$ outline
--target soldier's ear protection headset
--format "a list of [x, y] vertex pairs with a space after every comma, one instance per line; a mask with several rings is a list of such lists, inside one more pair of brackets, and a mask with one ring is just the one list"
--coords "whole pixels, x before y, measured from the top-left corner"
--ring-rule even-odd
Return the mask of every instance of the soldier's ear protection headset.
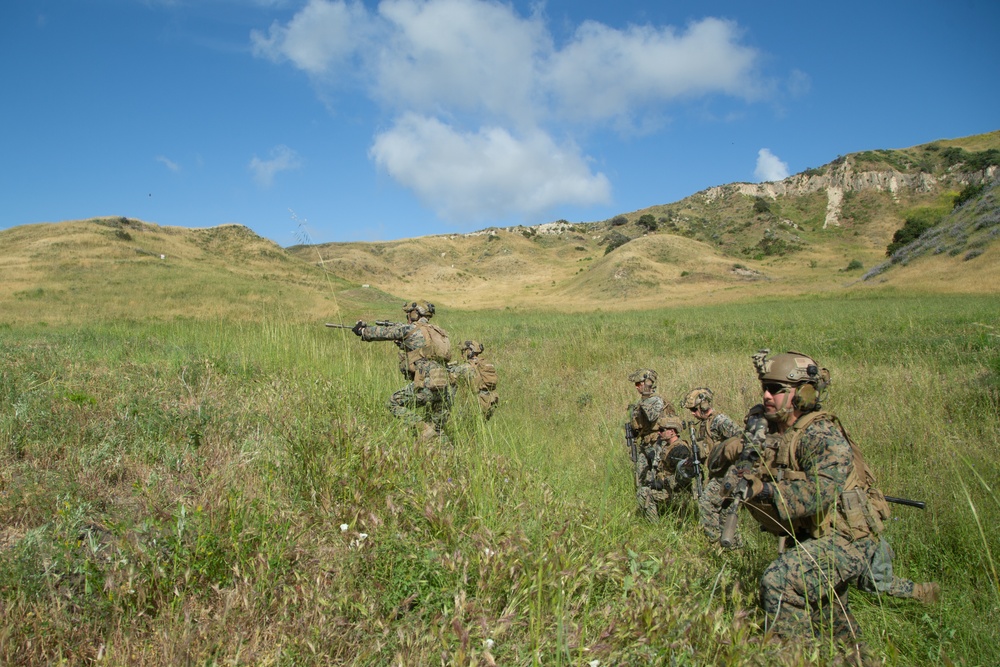
[[819, 408], [830, 382], [830, 373], [826, 368], [820, 369], [814, 364], [810, 364], [806, 370], [808, 378], [804, 384], [799, 385], [792, 401], [792, 407], [802, 412], [809, 412]]

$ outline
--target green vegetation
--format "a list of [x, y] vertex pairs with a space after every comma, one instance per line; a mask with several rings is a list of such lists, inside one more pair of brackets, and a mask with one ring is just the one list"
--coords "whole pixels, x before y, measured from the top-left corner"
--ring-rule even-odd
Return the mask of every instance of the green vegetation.
[[911, 210], [905, 215], [903, 227], [899, 228], [894, 234], [891, 242], [886, 248], [886, 256], [891, 257], [896, 251], [914, 241], [928, 230], [940, 224], [947, 212], [939, 207], [920, 207]]
[[650, 232], [658, 230], [658, 222], [655, 216], [647, 213], [639, 217], [636, 224]]
[[604, 254], [606, 255], [630, 241], [630, 238], [620, 232], [614, 231], [605, 237], [604, 241], [606, 245]]
[[[760, 346], [808, 351], [832, 370], [834, 383], [829, 404], [862, 446], [886, 493], [927, 500], [927, 512], [897, 507], [889, 529], [899, 574], [918, 580], [940, 578], [945, 598], [937, 607], [850, 592], [868, 644], [891, 665], [998, 664], [1000, 532], [996, 481], [1000, 476], [1000, 372], [998, 298], [942, 297], [802, 298], [770, 303], [583, 315], [441, 311], [438, 318], [454, 337], [483, 339], [501, 372], [502, 407], [490, 424], [482, 424], [470, 396], [458, 396], [449, 447], [420, 447], [384, 409], [385, 398], [400, 385], [392, 346], [364, 345], [348, 333], [288, 321], [208, 320], [0, 326], [0, 610], [0, 664], [210, 665], [439, 664], [815, 664], [831, 651], [823, 641], [782, 647], [759, 642], [763, 620], [755, 605], [757, 578], [774, 555], [774, 543], [743, 525], [750, 543], [742, 552], [720, 553], [704, 544], [689, 506], [650, 526], [636, 516], [627, 454], [620, 437], [624, 406], [635, 398], [626, 373], [641, 365], [661, 369], [661, 394], [675, 401], [691, 386], [712, 386], [720, 409], [738, 417], [760, 398], [748, 356]], [[377, 305], [342, 316], [393, 315]]]

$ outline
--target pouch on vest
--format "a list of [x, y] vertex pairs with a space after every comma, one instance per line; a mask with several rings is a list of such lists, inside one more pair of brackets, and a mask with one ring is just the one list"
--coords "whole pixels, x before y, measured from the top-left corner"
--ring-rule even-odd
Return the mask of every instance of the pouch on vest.
[[494, 364], [487, 362], [481, 362], [477, 365], [477, 369], [479, 376], [480, 384], [480, 388], [492, 390], [496, 388], [498, 379], [498, 375]]
[[449, 386], [449, 374], [447, 370], [439, 366], [436, 366], [429, 369], [424, 377], [423, 386], [428, 389], [437, 390], [443, 389]]

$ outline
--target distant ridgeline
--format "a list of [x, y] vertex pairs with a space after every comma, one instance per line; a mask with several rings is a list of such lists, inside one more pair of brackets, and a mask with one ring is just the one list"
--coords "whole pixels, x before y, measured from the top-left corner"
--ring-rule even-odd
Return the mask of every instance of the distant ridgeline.
[[[712, 244], [724, 253], [757, 259], [794, 252], [817, 240], [807, 233], [845, 226], [857, 229], [877, 219], [905, 219], [909, 208], [936, 201], [945, 193], [967, 192], [966, 200], [977, 196], [965, 188], [987, 187], [1000, 173], [1000, 145], [1000, 131], [949, 142], [988, 147], [980, 151], [938, 142], [901, 150], [876, 150], [841, 156], [821, 168], [809, 169], [780, 181], [760, 183], [735, 183], [709, 188], [673, 204], [654, 206], [596, 224], [605, 234], [602, 240], [609, 252], [640, 236], [659, 231], [681, 235]], [[957, 239], [941, 252], [953, 252], [958, 245]]]

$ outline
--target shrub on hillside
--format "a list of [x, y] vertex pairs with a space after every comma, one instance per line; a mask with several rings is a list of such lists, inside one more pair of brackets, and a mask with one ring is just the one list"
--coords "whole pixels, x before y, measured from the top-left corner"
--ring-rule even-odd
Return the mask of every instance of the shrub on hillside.
[[623, 215], [618, 215], [612, 218], [610, 222], [611, 226], [622, 226], [628, 223], [627, 217]]
[[903, 226], [894, 233], [892, 241], [887, 247], [885, 255], [891, 257], [896, 251], [914, 241], [928, 230], [940, 223], [942, 215], [937, 211], [930, 209], [917, 209], [907, 216]]
[[627, 236], [619, 232], [613, 232], [604, 238], [607, 243], [604, 254], [606, 255], [632, 240]]
[[985, 184], [972, 184], [970, 183], [964, 187], [962, 191], [955, 197], [954, 204], [954, 208], [958, 208], [965, 203], [980, 196], [983, 192], [985, 188]]
[[655, 217], [651, 214], [643, 214], [637, 221], [637, 225], [646, 229], [651, 232], [656, 231], [658, 227], [658, 223]]

